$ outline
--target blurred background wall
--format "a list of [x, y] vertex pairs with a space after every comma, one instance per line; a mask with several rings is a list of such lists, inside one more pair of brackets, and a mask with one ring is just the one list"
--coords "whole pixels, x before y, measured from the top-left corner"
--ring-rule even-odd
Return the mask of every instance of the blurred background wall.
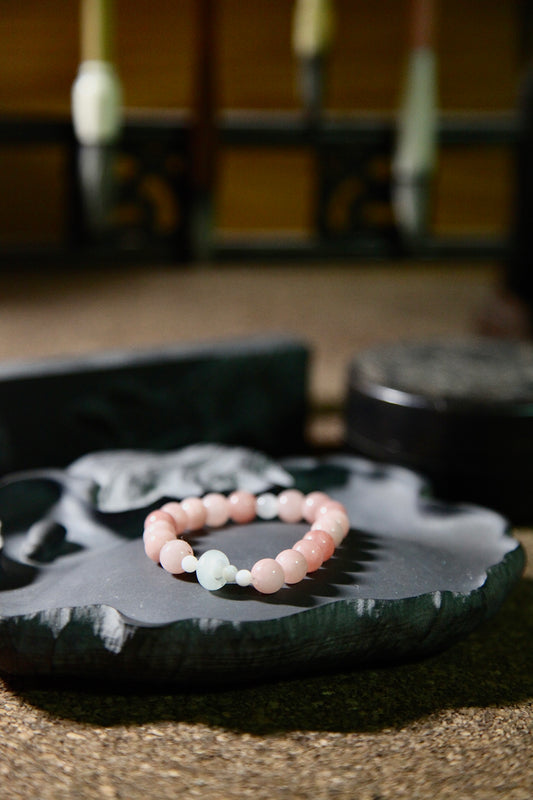
[[[512, 112], [524, 59], [520, 43], [519, 0], [441, 0], [438, 40], [440, 105], [443, 111]], [[0, 0], [0, 114], [68, 115], [70, 90], [78, 65], [78, 3], [73, 0]], [[299, 107], [295, 83], [296, 70], [290, 42], [292, 3], [288, 0], [218, 0], [218, 93], [220, 108], [272, 109], [290, 110]], [[116, 0], [118, 24], [116, 58], [128, 109], [185, 109], [191, 106], [195, 55], [195, 0]], [[394, 112], [398, 97], [401, 71], [406, 53], [406, 0], [336, 0], [336, 36], [330, 66], [327, 106], [334, 111]], [[220, 155], [217, 204], [220, 229], [267, 229], [307, 230], [311, 223], [313, 176], [309, 153], [293, 150], [225, 149]], [[454, 233], [472, 230], [499, 234], [507, 229], [510, 176], [509, 151], [504, 148], [486, 146], [440, 154], [434, 224], [437, 232]], [[0, 149], [0, 246], [30, 239], [53, 243], [61, 239], [64, 194], [62, 153], [58, 148], [8, 146]]]

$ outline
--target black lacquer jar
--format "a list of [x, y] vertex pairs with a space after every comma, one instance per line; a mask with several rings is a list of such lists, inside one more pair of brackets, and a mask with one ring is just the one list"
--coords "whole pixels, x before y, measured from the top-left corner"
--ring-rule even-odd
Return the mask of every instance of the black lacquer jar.
[[533, 520], [533, 346], [526, 343], [488, 339], [454, 341], [401, 342], [368, 350], [355, 357], [350, 365], [346, 414], [346, 444], [351, 451], [379, 461], [402, 465], [421, 473], [429, 479], [437, 496], [450, 500], [479, 503], [504, 513], [514, 524], [530, 524]]

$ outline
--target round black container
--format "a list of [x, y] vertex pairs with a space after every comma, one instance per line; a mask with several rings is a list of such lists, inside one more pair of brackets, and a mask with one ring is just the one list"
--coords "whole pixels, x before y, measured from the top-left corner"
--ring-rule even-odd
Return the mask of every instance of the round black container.
[[359, 354], [350, 365], [347, 410], [346, 440], [350, 450], [376, 460], [406, 466], [428, 476], [436, 495], [445, 499], [479, 503], [504, 513], [514, 524], [530, 524], [533, 520], [533, 346], [518, 342], [479, 339], [458, 341], [407, 342], [378, 347]]

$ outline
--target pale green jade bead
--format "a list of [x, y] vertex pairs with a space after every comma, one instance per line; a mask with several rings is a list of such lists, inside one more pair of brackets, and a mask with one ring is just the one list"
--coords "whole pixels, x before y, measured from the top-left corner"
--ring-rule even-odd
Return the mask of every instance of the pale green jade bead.
[[205, 552], [198, 560], [196, 572], [198, 582], [206, 589], [210, 591], [217, 590], [223, 587], [228, 582], [224, 576], [224, 569], [230, 566], [229, 558], [222, 551], [213, 549]]

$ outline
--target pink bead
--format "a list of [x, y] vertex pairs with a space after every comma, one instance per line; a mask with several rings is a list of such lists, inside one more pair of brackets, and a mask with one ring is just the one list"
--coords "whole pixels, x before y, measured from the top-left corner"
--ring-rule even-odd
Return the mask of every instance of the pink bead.
[[164, 522], [157, 525], [153, 525], [144, 535], [144, 546], [146, 554], [149, 558], [155, 562], [159, 562], [160, 554], [162, 548], [165, 543], [176, 539], [175, 532], [170, 530], [170, 528], [164, 527]]
[[329, 513], [334, 510], [339, 511], [347, 515], [346, 507], [343, 504], [328, 497], [326, 501], [321, 505], [319, 507], [317, 511], [317, 516], [324, 514]]
[[[340, 511], [333, 511], [330, 515], [334, 518], [340, 523], [343, 530], [343, 538], [349, 533], [350, 529], [350, 523], [349, 519], [347, 515]], [[328, 514], [323, 516], [329, 516]]]
[[326, 514], [322, 514], [318, 516], [316, 522], [324, 517], [331, 518], [335, 518], [340, 524], [343, 530], [344, 536], [346, 536], [350, 529], [350, 523], [347, 513], [333, 508]]
[[320, 515], [312, 526], [311, 530], [322, 530], [330, 534], [334, 541], [335, 547], [338, 547], [346, 536], [344, 521], [339, 518], [340, 512], [329, 514]]
[[311, 493], [306, 496], [303, 502], [303, 516], [306, 521], [310, 523], [314, 522], [319, 508], [330, 499], [325, 493], [316, 491]]
[[207, 493], [202, 500], [207, 513], [206, 524], [210, 527], [221, 527], [229, 520], [229, 505], [226, 497], [219, 493]]
[[173, 520], [168, 521], [164, 519], [158, 519], [149, 525], [150, 526], [144, 528], [143, 535], [143, 541], [146, 541], [150, 534], [154, 532], [158, 532], [161, 533], [166, 531], [171, 538], [176, 538], [176, 529]]
[[161, 521], [165, 521], [175, 527], [173, 517], [165, 511], [158, 509], [159, 510], [152, 511], [146, 518], [144, 522], [144, 528], [145, 530], [155, 523]]
[[190, 497], [184, 499], [181, 503], [182, 508], [186, 514], [187, 518], [187, 525], [186, 530], [199, 530], [203, 528], [206, 523], [207, 517], [207, 511], [201, 499], [197, 497]]
[[308, 565], [304, 555], [293, 549], [288, 549], [281, 552], [277, 555], [275, 560], [282, 566], [285, 576], [285, 582], [288, 584], [294, 584], [300, 582], [305, 576], [308, 569]]
[[251, 570], [252, 578], [252, 584], [257, 591], [266, 594], [272, 594], [279, 590], [283, 585], [285, 581], [284, 571], [281, 565], [275, 559], [265, 558], [255, 563]]
[[249, 492], [241, 490], [237, 490], [230, 494], [228, 498], [229, 508], [229, 518], [236, 523], [244, 524], [253, 521], [256, 515], [256, 496]]
[[316, 543], [304, 538], [304, 539], [298, 541], [293, 547], [293, 549], [303, 554], [307, 562], [308, 566], [307, 572], [314, 572], [323, 564], [322, 547]]
[[178, 502], [172, 501], [165, 504], [161, 507], [161, 510], [169, 514], [173, 518], [178, 535], [185, 531], [187, 524], [187, 515]]
[[309, 531], [304, 537], [304, 540], [309, 540], [318, 544], [322, 549], [323, 557], [323, 561], [327, 561], [333, 554], [335, 550], [335, 544], [331, 535], [325, 531], [318, 529]]
[[289, 489], [280, 493], [278, 497], [279, 506], [278, 515], [279, 519], [288, 523], [293, 523], [301, 521], [302, 515], [304, 497], [303, 493], [295, 489]]
[[181, 563], [184, 557], [188, 555], [193, 555], [193, 550], [189, 543], [181, 539], [175, 539], [165, 543], [161, 549], [159, 559], [161, 566], [167, 571], [173, 574], [180, 574], [184, 572]]

